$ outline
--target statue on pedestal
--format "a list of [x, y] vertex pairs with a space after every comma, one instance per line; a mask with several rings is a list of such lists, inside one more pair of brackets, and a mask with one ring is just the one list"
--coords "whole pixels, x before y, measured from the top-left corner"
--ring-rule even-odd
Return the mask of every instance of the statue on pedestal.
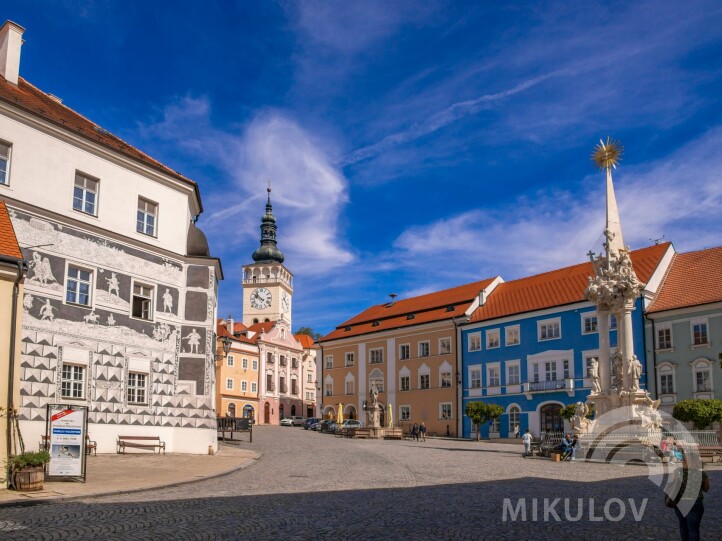
[[617, 350], [612, 357], [612, 364], [614, 368], [614, 387], [618, 392], [623, 390], [624, 382], [623, 357], [621, 351]]
[[377, 386], [374, 384], [372, 384], [369, 394], [371, 398], [371, 405], [375, 406], [378, 405], [378, 394], [379, 394]]
[[636, 355], [633, 355], [629, 363], [630, 378], [631, 386], [631, 391], [638, 391], [640, 388], [640, 382], [642, 371], [642, 366]]
[[599, 364], [596, 358], [592, 358], [591, 361], [590, 373], [592, 390], [592, 394], [600, 394], [602, 390], [600, 382], [599, 371]]

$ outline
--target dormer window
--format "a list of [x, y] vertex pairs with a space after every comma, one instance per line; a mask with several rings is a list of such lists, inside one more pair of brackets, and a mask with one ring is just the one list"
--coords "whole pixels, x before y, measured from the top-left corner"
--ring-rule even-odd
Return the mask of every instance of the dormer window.
[[372, 322], [372, 326], [375, 327], [380, 325], [380, 324], [379, 320], [375, 320]]
[[349, 332], [347, 331], [351, 331], [351, 326], [345, 326], [344, 331]]
[[453, 312], [455, 310], [455, 306], [451, 305], [446, 307], [446, 312]]
[[411, 313], [412, 314], [408, 314], [406, 319], [408, 320], [412, 320], [415, 319], [415, 314]]

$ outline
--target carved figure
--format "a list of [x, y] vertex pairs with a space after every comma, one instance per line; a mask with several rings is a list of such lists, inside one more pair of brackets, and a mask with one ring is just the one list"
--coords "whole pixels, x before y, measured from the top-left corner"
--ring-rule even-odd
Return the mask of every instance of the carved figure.
[[614, 369], [615, 384], [615, 388], [620, 392], [623, 388], [624, 382], [623, 363], [623, 359], [622, 355], [620, 351], [616, 351], [612, 357], [612, 362]]
[[53, 282], [57, 281], [54, 277], [48, 257], [42, 258], [38, 252], [33, 252], [33, 261], [30, 262], [28, 266], [33, 270], [34, 274], [32, 280], [36, 281], [42, 285], [47, 285], [48, 281]]
[[30, 294], [26, 294], [23, 299], [23, 306], [25, 310], [29, 312], [32, 308], [33, 300], [33, 296]]
[[[106, 278], [108, 285], [108, 299], [110, 300], [114, 291], [116, 299], [119, 299], [119, 282], [116, 273], [112, 272], [110, 278]], [[118, 302], [115, 299], [114, 302]]]
[[50, 299], [47, 299], [45, 304], [40, 308], [41, 321], [48, 319], [52, 322], [54, 318], [53, 310], [55, 310], [50, 303]]
[[191, 353], [199, 353], [198, 349], [200, 344], [201, 335], [197, 332], [196, 328], [193, 328], [192, 332], [187, 335], [187, 336], [182, 339], [188, 340], [188, 344], [191, 350]]
[[98, 324], [99, 322], [99, 315], [95, 314], [94, 310], [92, 310], [90, 314], [85, 315], [83, 319], [86, 324]]
[[107, 319], [107, 325], [112, 327], [113, 326], [116, 324], [113, 314], [110, 314]]
[[378, 403], [378, 394], [379, 394], [377, 386], [373, 383], [370, 390], [370, 394], [371, 400], [372, 405], [377, 405]]
[[602, 391], [600, 383], [599, 370], [599, 364], [596, 358], [592, 358], [591, 362], [590, 373], [592, 389], [592, 394], [598, 394]]
[[635, 391], [640, 389], [640, 382], [642, 371], [642, 366], [636, 355], [633, 355], [631, 361], [630, 359], [629, 368], [631, 385], [631, 389]]
[[162, 297], [164, 306], [164, 312], [171, 312], [172, 314], [173, 308], [173, 299], [171, 294], [168, 288], [166, 288], [165, 292]]

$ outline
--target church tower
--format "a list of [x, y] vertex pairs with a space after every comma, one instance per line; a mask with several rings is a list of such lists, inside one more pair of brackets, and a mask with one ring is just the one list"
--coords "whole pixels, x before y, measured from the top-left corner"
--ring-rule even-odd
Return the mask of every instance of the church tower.
[[270, 185], [267, 189], [268, 197], [265, 214], [261, 220], [261, 234], [260, 247], [251, 254], [254, 262], [243, 267], [243, 323], [247, 326], [268, 321], [285, 320], [291, 327], [291, 306], [293, 290], [293, 276], [283, 264], [285, 255], [277, 248], [276, 233], [277, 229], [276, 220], [273, 215], [270, 197], [271, 190]]

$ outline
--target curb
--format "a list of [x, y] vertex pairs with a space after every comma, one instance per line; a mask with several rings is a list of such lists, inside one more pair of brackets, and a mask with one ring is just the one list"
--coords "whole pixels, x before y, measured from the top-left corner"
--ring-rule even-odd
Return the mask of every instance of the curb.
[[246, 463], [240, 465], [205, 477], [166, 484], [163, 484], [140, 488], [114, 491], [105, 491], [88, 493], [81, 495], [66, 496], [46, 498], [31, 500], [20, 500], [5, 502], [0, 502], [0, 508], [15, 507], [29, 507], [38, 505], [70, 502], [87, 498], [114, 495], [132, 494], [146, 492], [160, 489], [176, 487], [191, 484], [222, 477], [249, 467], [257, 462], [263, 457], [263, 453], [257, 453], [257, 457], [248, 459]]

